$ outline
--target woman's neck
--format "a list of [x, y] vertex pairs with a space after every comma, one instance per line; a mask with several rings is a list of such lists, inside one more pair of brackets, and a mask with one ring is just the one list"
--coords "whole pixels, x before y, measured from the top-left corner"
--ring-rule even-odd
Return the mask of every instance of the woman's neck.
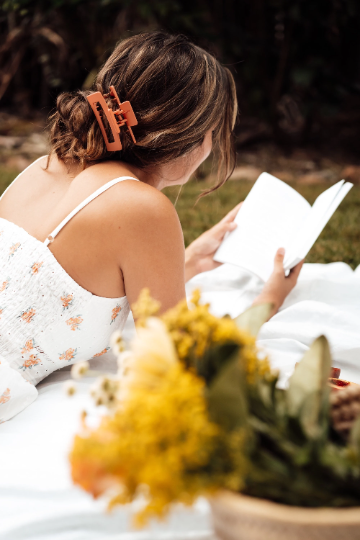
[[[126, 162], [119, 162], [113, 161], [112, 164], [116, 165], [119, 169], [119, 176], [127, 175], [136, 177], [142, 182], [147, 184], [159, 190], [171, 185], [180, 185], [184, 183], [189, 179], [184, 168], [184, 164], [179, 162], [173, 162], [157, 167], [142, 169]], [[68, 161], [64, 162], [60, 161], [56, 155], [52, 155], [50, 161], [48, 171], [57, 174], [66, 175], [70, 182], [83, 171], [83, 166], [73, 161]], [[90, 167], [101, 162], [97, 162], [88, 166]]]

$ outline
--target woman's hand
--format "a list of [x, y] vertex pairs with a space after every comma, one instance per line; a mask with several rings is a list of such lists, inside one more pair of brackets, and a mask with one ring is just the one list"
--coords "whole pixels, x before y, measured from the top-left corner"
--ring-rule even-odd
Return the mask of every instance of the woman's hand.
[[191, 243], [185, 251], [185, 280], [187, 281], [199, 273], [211, 270], [223, 264], [213, 260], [213, 256], [220, 245], [226, 233], [235, 229], [237, 225], [234, 220], [242, 204], [240, 203], [232, 210], [216, 225], [198, 237], [195, 241]]
[[269, 303], [273, 304], [273, 309], [269, 318], [275, 315], [283, 303], [287, 296], [295, 286], [297, 282], [299, 274], [303, 265], [304, 261], [302, 261], [295, 266], [286, 278], [283, 264], [285, 253], [284, 248], [279, 248], [277, 252], [274, 261], [274, 269], [269, 279], [265, 284], [262, 293], [257, 297], [253, 303], [253, 305], [265, 303]]

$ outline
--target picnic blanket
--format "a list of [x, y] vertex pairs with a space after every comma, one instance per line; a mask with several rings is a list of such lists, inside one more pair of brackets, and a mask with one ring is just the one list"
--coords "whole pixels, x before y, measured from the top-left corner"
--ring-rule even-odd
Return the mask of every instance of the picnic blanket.
[[[108, 515], [103, 501], [93, 501], [90, 496], [72, 485], [67, 457], [74, 435], [78, 429], [80, 412], [86, 408], [94, 419], [99, 412], [93, 408], [88, 393], [91, 378], [79, 382], [77, 395], [68, 399], [63, 392], [63, 382], [71, 377], [69, 368], [52, 374], [38, 386], [39, 395], [36, 401], [11, 420], [0, 425], [0, 540], [171, 540], [215, 540], [211, 524], [211, 518], [207, 501], [200, 499], [192, 508], [176, 507], [164, 524], [155, 522], [144, 530], [138, 531], [131, 528], [131, 507], [123, 507]], [[354, 272], [343, 263], [305, 265], [297, 286], [287, 299], [280, 312], [263, 326], [257, 342], [268, 351], [273, 366], [280, 370], [282, 384], [286, 384], [295, 364], [318, 335], [324, 334], [329, 338], [335, 366], [342, 368], [341, 376], [360, 383], [360, 267]], [[203, 301], [210, 302], [212, 311], [218, 315], [228, 314], [235, 316], [251, 305], [262, 286], [258, 278], [236, 267], [225, 265], [215, 270], [196, 276], [187, 286], [188, 295], [196, 287], [202, 288]], [[92, 361], [93, 367], [111, 371], [116, 369], [115, 359], [109, 354]], [[130, 339], [135, 329], [130, 318], [125, 329], [125, 338]]]
[[[280, 371], [280, 381], [284, 385], [293, 371], [296, 362], [300, 360], [315, 338], [323, 334], [329, 339], [334, 366], [341, 368], [341, 377], [360, 384], [360, 266], [354, 271], [345, 263], [338, 262], [329, 264], [305, 264], [301, 272], [297, 285], [289, 295], [278, 313], [263, 326], [258, 337], [258, 344], [266, 349], [270, 357], [272, 366]], [[210, 302], [213, 313], [220, 316], [229, 313], [233, 318], [250, 306], [263, 287], [261, 280], [252, 274], [237, 267], [226, 264], [211, 272], [200, 274], [191, 280], [187, 287], [188, 295], [195, 288], [201, 288], [203, 301]]]

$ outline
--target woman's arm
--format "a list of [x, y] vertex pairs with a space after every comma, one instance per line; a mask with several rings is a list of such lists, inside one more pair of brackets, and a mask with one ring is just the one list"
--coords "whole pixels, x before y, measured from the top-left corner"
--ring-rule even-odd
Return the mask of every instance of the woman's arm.
[[[233, 221], [240, 206], [235, 207], [223, 220], [192, 243], [185, 252], [181, 227], [176, 211], [168, 199], [160, 192], [149, 186], [143, 184], [142, 186], [130, 186], [126, 195], [127, 205], [122, 210], [120, 232], [117, 239], [119, 247], [119, 266], [123, 275], [126, 295], [131, 306], [137, 299], [142, 289], [148, 287], [152, 296], [161, 303], [161, 311], [165, 311], [175, 305], [185, 297], [185, 274], [188, 279], [198, 273], [216, 268], [220, 264], [211, 259], [226, 233], [236, 227]], [[261, 293], [255, 300], [254, 304], [271, 302], [274, 307], [271, 317], [278, 311], [286, 297], [296, 284], [303, 262], [299, 263], [286, 278], [283, 267], [284, 251], [280, 249], [275, 257], [274, 271]]]
[[274, 269], [272, 274], [269, 279], [265, 284], [261, 294], [257, 297], [253, 303], [253, 305], [264, 303], [271, 303], [273, 306], [269, 319], [277, 313], [286, 298], [296, 284], [304, 261], [302, 261], [291, 270], [289, 275], [286, 278], [283, 264], [285, 253], [284, 248], [279, 248], [275, 256], [274, 263]]
[[161, 303], [161, 311], [165, 311], [177, 304], [180, 300], [185, 298], [184, 261], [185, 257], [183, 236], [180, 223], [175, 209], [170, 201], [159, 191], [145, 184], [127, 185], [126, 200], [126, 207], [122, 207], [122, 214], [119, 220], [121, 227], [117, 236], [118, 264], [123, 275], [126, 295], [131, 305], [136, 302], [142, 289], [149, 288], [152, 297]]

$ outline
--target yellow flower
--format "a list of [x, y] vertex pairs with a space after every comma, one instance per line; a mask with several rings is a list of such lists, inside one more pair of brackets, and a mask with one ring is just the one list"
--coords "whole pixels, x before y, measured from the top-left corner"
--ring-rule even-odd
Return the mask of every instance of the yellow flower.
[[157, 301], [151, 298], [149, 288], [144, 288], [141, 292], [138, 299], [136, 303], [131, 306], [133, 315], [137, 321], [137, 325], [140, 326], [146, 321], [146, 319], [157, 314], [160, 309], [160, 302]]
[[175, 348], [164, 323], [159, 319], [151, 316], [146, 322], [146, 326], [137, 328], [137, 335], [131, 345], [132, 353], [132, 357], [128, 365], [128, 370], [126, 378], [128, 386], [135, 387], [140, 387], [150, 391], [153, 387], [157, 387], [170, 368], [177, 364], [178, 360]]
[[209, 313], [209, 305], [200, 305], [200, 294], [197, 289], [192, 296], [189, 309], [186, 301], [182, 301], [172, 309], [166, 312], [161, 318], [165, 323], [173, 341], [180, 360], [184, 362], [187, 367], [192, 367], [203, 358], [206, 352], [218, 346], [231, 343], [239, 346], [239, 359], [245, 364], [249, 382], [254, 382], [256, 378], [270, 372], [270, 367], [267, 358], [260, 360], [256, 346], [255, 338], [247, 332], [238, 328], [235, 322], [228, 317], [218, 318]]
[[[146, 499], [146, 507], [137, 515], [138, 523], [142, 523], [152, 515], [162, 516], [170, 503], [176, 501], [190, 504], [199, 494], [209, 492], [215, 488], [213, 478], [207, 473], [206, 468], [220, 436], [219, 428], [208, 420], [206, 403], [203, 396], [204, 382], [187, 370], [177, 361], [171, 365], [150, 392], [137, 386], [113, 416], [104, 418], [100, 428], [83, 437], [77, 435], [71, 455], [72, 472], [73, 480], [95, 496], [101, 495], [109, 485], [119, 493], [111, 500], [111, 505], [128, 502], [134, 499], [143, 485], [147, 486]], [[153, 372], [149, 361], [150, 377]]]
[[[102, 377], [93, 389], [95, 401], [112, 407], [112, 413], [104, 417], [99, 427], [95, 430], [85, 429], [83, 435], [77, 436], [70, 456], [73, 480], [96, 497], [106, 492], [109, 486], [114, 494], [109, 506], [131, 502], [141, 493], [145, 502], [144, 508], [137, 514], [138, 524], [144, 523], [150, 516], [163, 516], [172, 502], [192, 503], [196, 497], [210, 493], [219, 488], [226, 488], [238, 491], [243, 488], [243, 479], [249, 466], [244, 448], [249, 444], [246, 429], [227, 432], [210, 420], [205, 396], [205, 381], [196, 375], [195, 369], [212, 353], [222, 355], [222, 345], [234, 345], [240, 361], [246, 368], [248, 382], [255, 382], [259, 376], [267, 377], [270, 372], [268, 362], [259, 358], [254, 337], [238, 328], [230, 318], [216, 318], [209, 311], [209, 305], [200, 305], [200, 293], [196, 290], [190, 302], [190, 310], [185, 300], [160, 317], [153, 317], [159, 311], [159, 304], [150, 298], [149, 291], [144, 290], [133, 309], [137, 322], [137, 334], [128, 353], [117, 350], [119, 358], [118, 378]], [[123, 341], [120, 335], [115, 335], [112, 342], [115, 347]]]

